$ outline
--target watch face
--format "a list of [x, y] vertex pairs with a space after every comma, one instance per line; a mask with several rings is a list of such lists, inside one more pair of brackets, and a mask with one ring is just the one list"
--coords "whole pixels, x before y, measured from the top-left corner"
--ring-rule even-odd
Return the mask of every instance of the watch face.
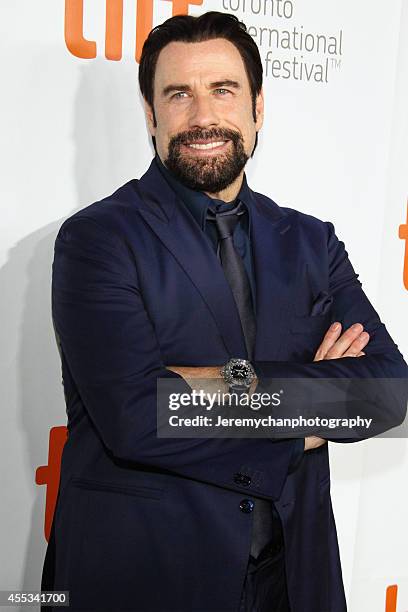
[[232, 359], [225, 365], [225, 380], [228, 384], [233, 385], [249, 387], [251, 384], [255, 377], [255, 373], [251, 364], [249, 361], [242, 359]]

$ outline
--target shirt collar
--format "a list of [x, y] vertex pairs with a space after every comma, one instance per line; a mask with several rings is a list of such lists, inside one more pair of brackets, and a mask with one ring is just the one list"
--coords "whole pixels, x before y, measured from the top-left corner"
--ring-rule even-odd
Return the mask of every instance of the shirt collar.
[[[234, 202], [227, 203], [221, 200], [212, 198], [203, 192], [193, 190], [181, 183], [167, 167], [163, 163], [156, 153], [155, 161], [159, 169], [169, 184], [181, 199], [202, 229], [205, 230], [207, 210], [210, 207], [216, 207], [217, 210], [226, 210], [230, 207], [236, 206]], [[237, 198], [244, 203], [248, 213], [248, 218], [250, 223], [250, 205], [249, 188], [247, 182], [245, 172], [244, 174], [243, 181], [239, 192]]]

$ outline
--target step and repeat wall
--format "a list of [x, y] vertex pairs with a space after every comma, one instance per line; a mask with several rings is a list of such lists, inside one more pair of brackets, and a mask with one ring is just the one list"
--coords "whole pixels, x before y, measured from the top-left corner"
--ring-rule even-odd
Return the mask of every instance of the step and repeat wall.
[[[54, 241], [61, 222], [75, 211], [113, 192], [121, 184], [144, 173], [153, 155], [143, 113], [137, 79], [139, 54], [148, 31], [173, 14], [200, 14], [212, 9], [232, 13], [245, 22], [260, 50], [263, 63], [266, 116], [257, 151], [247, 167], [249, 185], [280, 203], [334, 223], [366, 292], [406, 359], [408, 355], [408, 4], [400, 0], [179, 0], [3, 0], [0, 7], [1, 88], [0, 275], [1, 342], [0, 347], [1, 421], [0, 434], [1, 478], [1, 514], [0, 589], [39, 589], [42, 566], [58, 482], [59, 457], [65, 437], [66, 417], [59, 358], [51, 323], [50, 283]], [[408, 444], [405, 438], [371, 440], [350, 445], [330, 444], [333, 506], [338, 530], [345, 586], [350, 612], [403, 612], [408, 610], [408, 489]]]

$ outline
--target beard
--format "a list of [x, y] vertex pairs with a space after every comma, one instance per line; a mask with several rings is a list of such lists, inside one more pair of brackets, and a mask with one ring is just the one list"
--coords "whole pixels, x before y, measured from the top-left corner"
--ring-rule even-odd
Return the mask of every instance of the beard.
[[[164, 162], [168, 169], [185, 185], [193, 190], [214, 193], [221, 191], [233, 183], [240, 174], [249, 158], [244, 149], [243, 139], [239, 132], [224, 128], [216, 128], [181, 132], [169, 140], [168, 155]], [[194, 142], [198, 140], [209, 140], [230, 140], [232, 150], [218, 155], [212, 155], [207, 158], [190, 156], [184, 156], [181, 152], [181, 145]]]

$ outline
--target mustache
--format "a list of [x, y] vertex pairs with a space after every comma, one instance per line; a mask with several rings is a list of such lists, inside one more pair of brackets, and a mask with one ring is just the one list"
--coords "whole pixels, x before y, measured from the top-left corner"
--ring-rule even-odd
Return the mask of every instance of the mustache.
[[170, 140], [170, 146], [176, 146], [182, 144], [192, 143], [198, 140], [212, 140], [216, 139], [221, 140], [231, 140], [235, 144], [242, 141], [242, 135], [237, 131], [227, 128], [215, 128], [213, 129], [198, 129], [181, 132], [174, 136]]

